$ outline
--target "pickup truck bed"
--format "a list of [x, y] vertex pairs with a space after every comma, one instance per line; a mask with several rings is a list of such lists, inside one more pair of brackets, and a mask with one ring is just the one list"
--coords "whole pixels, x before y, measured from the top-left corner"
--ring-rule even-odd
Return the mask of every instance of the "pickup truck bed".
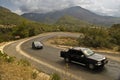
[[63, 58], [67, 57], [68, 53], [69, 52], [63, 51], [60, 52], [60, 57], [64, 57]]

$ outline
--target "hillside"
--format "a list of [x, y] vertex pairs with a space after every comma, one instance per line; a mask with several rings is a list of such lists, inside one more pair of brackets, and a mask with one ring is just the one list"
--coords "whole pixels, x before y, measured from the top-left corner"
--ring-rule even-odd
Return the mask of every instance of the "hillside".
[[54, 23], [60, 18], [63, 16], [68, 15], [79, 19], [85, 21], [95, 24], [100, 25], [104, 25], [111, 26], [111, 25], [116, 23], [120, 23], [120, 18], [113, 17], [107, 16], [101, 16], [87, 10], [78, 6], [74, 6], [76, 7], [72, 7], [61, 10], [56, 11], [43, 14], [44, 13], [26, 13], [22, 15], [24, 17], [31, 20], [43, 22], [48, 23]]
[[19, 38], [23, 38], [33, 36], [41, 33], [50, 31], [54, 31], [56, 30], [55, 26], [45, 24], [37, 22], [31, 21], [20, 16], [10, 11], [10, 10], [3, 7], [0, 7], [0, 42], [8, 41], [16, 39], [16, 36], [19, 36]]
[[71, 16], [66, 15], [64, 16], [59, 19], [58, 20], [55, 24], [58, 25], [66, 26], [73, 27], [90, 27], [90, 25], [93, 25], [87, 22], [83, 21], [82, 21], [78, 19]]
[[28, 22], [27, 21], [29, 22], [30, 21], [16, 14], [5, 8], [0, 6], [0, 24], [3, 25], [17, 25], [23, 22], [24, 21]]

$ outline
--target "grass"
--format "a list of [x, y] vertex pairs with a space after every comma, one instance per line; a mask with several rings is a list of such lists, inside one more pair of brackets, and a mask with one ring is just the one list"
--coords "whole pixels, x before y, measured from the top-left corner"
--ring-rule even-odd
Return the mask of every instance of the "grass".
[[[11, 57], [4, 53], [3, 54], [0, 50], [0, 80], [49, 80], [49, 76], [47, 74], [47, 77], [45, 73], [44, 76], [38, 76], [40, 72], [37, 72], [37, 70], [31, 66], [29, 62], [27, 60], [23, 59], [18, 60], [14, 57]], [[43, 74], [42, 71], [41, 73]]]
[[49, 80], [61, 80], [60, 76], [56, 73], [54, 73], [51, 75], [51, 79]]
[[23, 59], [21, 59], [18, 61], [18, 65], [26, 66], [30, 66], [30, 64], [27, 60]]
[[50, 42], [51, 44], [60, 45], [73, 46], [78, 46], [78, 42], [76, 38], [68, 37], [57, 37], [50, 39]]

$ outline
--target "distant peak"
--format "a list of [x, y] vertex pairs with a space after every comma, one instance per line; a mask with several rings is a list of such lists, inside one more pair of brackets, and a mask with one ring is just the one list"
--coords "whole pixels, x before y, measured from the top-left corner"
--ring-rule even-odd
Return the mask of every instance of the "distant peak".
[[79, 6], [72, 6], [75, 8], [82, 8]]
[[79, 9], [83, 7], [78, 6], [74, 6], [69, 8], [75, 8]]

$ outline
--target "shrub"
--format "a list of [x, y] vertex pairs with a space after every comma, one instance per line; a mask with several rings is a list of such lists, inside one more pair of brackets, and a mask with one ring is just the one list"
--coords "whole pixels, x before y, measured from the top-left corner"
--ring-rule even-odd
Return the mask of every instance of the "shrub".
[[51, 75], [51, 79], [49, 80], [60, 80], [60, 76], [58, 74], [54, 73]]
[[113, 25], [109, 30], [109, 34], [111, 38], [111, 43], [113, 43], [120, 46], [120, 25]]
[[5, 61], [9, 63], [10, 63], [15, 61], [15, 57], [12, 57], [6, 56]]
[[90, 28], [92, 29], [87, 29], [86, 33], [84, 33], [84, 37], [83, 38], [79, 38], [78, 41], [79, 41], [79, 45], [83, 45], [84, 46], [97, 48], [100, 47], [100, 48], [105, 47], [110, 47], [111, 43], [110, 42], [110, 37], [108, 32], [103, 28]]
[[32, 73], [32, 78], [35, 79], [37, 78], [37, 73], [35, 72]]
[[4, 55], [3, 54], [0, 50], [0, 57]]

